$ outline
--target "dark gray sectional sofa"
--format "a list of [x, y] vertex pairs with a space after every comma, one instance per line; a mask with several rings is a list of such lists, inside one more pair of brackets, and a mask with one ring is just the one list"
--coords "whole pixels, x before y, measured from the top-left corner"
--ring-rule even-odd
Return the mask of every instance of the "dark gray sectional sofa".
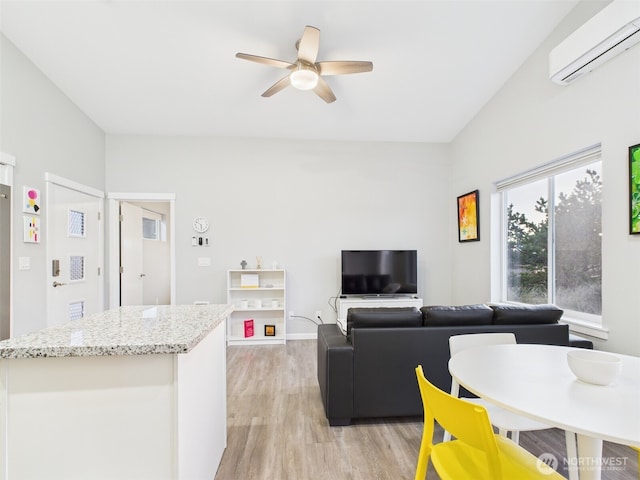
[[[469, 305], [465, 306], [425, 306], [419, 310], [415, 308], [349, 308], [346, 335], [334, 324], [325, 324], [318, 327], [317, 353], [318, 357], [317, 372], [320, 391], [327, 419], [331, 425], [349, 425], [354, 418], [422, 416], [422, 407], [414, 371], [416, 365], [421, 364], [428, 379], [443, 390], [450, 391], [451, 378], [447, 366], [450, 356], [448, 342], [450, 336], [459, 334], [501, 332], [513, 332], [518, 343], [570, 345], [568, 325], [557, 323], [563, 311], [552, 305], [522, 306], [502, 305]], [[575, 346], [589, 347], [587, 343]]]

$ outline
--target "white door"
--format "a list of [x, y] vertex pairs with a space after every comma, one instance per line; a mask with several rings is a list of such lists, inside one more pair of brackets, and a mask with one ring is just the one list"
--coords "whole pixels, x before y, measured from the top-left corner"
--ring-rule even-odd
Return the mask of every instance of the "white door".
[[[154, 248], [154, 260], [143, 259], [143, 271], [145, 275], [143, 284], [143, 304], [174, 304], [176, 296], [175, 281], [175, 193], [109, 193], [109, 219], [109, 258], [117, 259], [121, 258], [120, 245], [120, 202], [131, 202], [144, 210], [150, 205], [164, 216], [165, 224], [165, 248], [162, 255], [155, 256]], [[120, 281], [110, 281], [108, 287], [110, 308], [115, 308], [121, 305], [121, 288]], [[121, 280], [119, 261], [115, 260], [109, 263], [109, 278], [113, 280]], [[158, 276], [158, 263], [155, 259], [160, 258], [162, 262], [168, 262]], [[149, 252], [148, 240], [143, 240], [143, 257]], [[162, 292], [157, 286], [162, 283]], [[144, 296], [148, 293], [149, 299]]]
[[47, 229], [45, 233], [48, 237], [47, 262], [48, 278], [47, 299], [47, 322], [49, 326], [58, 325], [71, 320], [75, 320], [103, 310], [102, 280], [103, 236], [102, 216], [103, 193], [47, 174]]
[[143, 266], [143, 243], [142, 208], [125, 202], [121, 202], [120, 207], [120, 281], [121, 288], [120, 297], [120, 305], [143, 305], [143, 300], [144, 275]]

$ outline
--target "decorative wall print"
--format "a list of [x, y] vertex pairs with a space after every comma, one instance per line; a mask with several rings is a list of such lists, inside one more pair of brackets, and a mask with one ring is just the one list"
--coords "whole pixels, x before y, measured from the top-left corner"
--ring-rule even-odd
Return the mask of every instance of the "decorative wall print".
[[475, 241], [479, 241], [480, 237], [479, 222], [479, 191], [476, 190], [457, 197], [458, 225], [458, 238], [459, 242]]
[[23, 188], [23, 212], [27, 213], [36, 214], [40, 214], [40, 191], [37, 189], [25, 186]]
[[40, 243], [40, 218], [33, 216], [24, 216], [23, 219], [24, 230], [23, 241], [26, 243]]
[[630, 234], [640, 234], [640, 144], [638, 144], [633, 146], [629, 147], [629, 174], [630, 186], [629, 190], [630, 198]]

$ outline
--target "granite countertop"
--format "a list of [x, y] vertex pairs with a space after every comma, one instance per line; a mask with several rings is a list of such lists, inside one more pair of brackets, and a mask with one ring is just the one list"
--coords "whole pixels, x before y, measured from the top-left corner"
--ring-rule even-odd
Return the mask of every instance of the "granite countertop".
[[234, 307], [230, 305], [179, 305], [175, 306], [141, 306], [121, 307], [92, 315], [80, 320], [68, 322], [62, 325], [47, 328], [19, 337], [0, 342], [0, 358], [72, 357], [187, 353], [227, 317]]

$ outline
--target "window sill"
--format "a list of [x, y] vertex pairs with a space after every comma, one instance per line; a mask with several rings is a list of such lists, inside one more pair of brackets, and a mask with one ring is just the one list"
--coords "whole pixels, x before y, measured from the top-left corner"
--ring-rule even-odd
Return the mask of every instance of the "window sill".
[[609, 330], [600, 325], [599, 325], [574, 318], [569, 318], [562, 316], [561, 322], [568, 324], [571, 333], [586, 335], [596, 338], [606, 340], [608, 339]]

